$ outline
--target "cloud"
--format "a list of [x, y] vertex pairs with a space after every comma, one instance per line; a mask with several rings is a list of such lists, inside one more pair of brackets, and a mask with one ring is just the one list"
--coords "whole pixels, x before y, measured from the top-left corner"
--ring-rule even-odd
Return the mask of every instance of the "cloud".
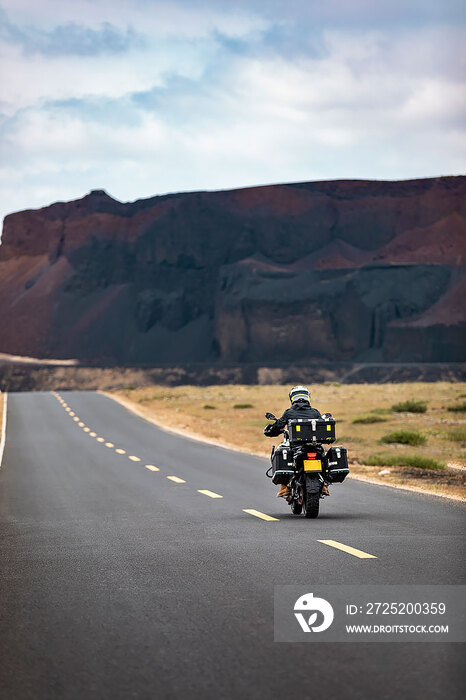
[[[464, 62], [465, 31], [460, 22], [439, 21], [439, 5], [427, 2], [417, 20], [411, 5], [404, 24], [401, 2], [374, 4], [370, 13], [367, 1], [353, 2], [354, 17], [343, 2], [236, 3], [210, 2], [160, 4], [143, 0], [44, 2], [42, 16], [30, 0], [8, 0], [12, 23], [30, 38], [41, 36], [41, 50], [26, 49], [22, 41], [0, 40], [0, 54], [5, 78], [0, 108], [1, 192], [8, 211], [79, 196], [93, 188], [104, 188], [122, 201], [177, 190], [211, 189], [300, 180], [343, 178], [409, 178], [464, 172], [466, 96]], [[72, 25], [77, 31], [66, 36], [56, 37]], [[356, 16], [366, 20], [357, 27]]]
[[0, 30], [0, 38], [7, 43], [19, 46], [26, 55], [42, 54], [53, 57], [72, 55], [81, 56], [96, 56], [103, 53], [118, 53], [127, 51], [131, 47], [141, 45], [143, 41], [141, 36], [129, 28], [125, 31], [117, 30], [110, 22], [105, 22], [97, 29], [92, 28], [72, 22], [63, 25], [59, 25], [48, 31], [29, 26], [23, 28], [10, 22], [7, 16], [3, 14]]

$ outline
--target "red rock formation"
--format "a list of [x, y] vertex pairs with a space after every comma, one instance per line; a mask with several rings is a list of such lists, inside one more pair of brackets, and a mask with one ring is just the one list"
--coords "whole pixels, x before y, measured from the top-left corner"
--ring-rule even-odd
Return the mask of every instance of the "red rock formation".
[[389, 360], [444, 361], [461, 359], [464, 340], [464, 258], [466, 235], [466, 177], [455, 177], [399, 182], [336, 181], [260, 187], [229, 191], [176, 194], [123, 204], [97, 190], [79, 200], [6, 216], [0, 253], [0, 351], [42, 357], [75, 357], [100, 362], [141, 363], [186, 363], [195, 361], [276, 362], [327, 360]]

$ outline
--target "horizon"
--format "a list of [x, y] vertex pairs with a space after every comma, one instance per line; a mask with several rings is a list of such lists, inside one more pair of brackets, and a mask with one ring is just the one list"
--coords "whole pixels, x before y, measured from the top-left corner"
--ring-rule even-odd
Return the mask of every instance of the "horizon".
[[90, 195], [96, 193], [101, 192], [111, 199], [121, 204], [129, 205], [142, 201], [163, 197], [174, 196], [188, 194], [225, 192], [241, 190], [292, 185], [307, 184], [320, 184], [335, 182], [362, 182], [373, 183], [380, 182], [395, 183], [399, 182], [402, 183], [429, 180], [449, 179], [458, 178], [466, 178], [466, 173], [451, 175], [436, 175], [428, 177], [424, 177], [400, 179], [358, 178], [331, 178], [324, 180], [306, 180], [283, 182], [261, 183], [254, 185], [212, 189], [200, 189], [173, 191], [158, 193], [144, 197], [137, 197], [134, 199], [119, 199], [109, 192], [104, 188], [98, 188], [92, 189], [81, 195], [73, 199], [67, 200], [58, 200], [36, 207], [30, 207], [23, 209], [10, 212], [4, 215], [0, 232], [0, 246], [2, 236], [4, 219], [8, 216], [18, 214], [29, 211], [36, 211], [47, 208], [60, 203], [66, 204], [81, 200]]

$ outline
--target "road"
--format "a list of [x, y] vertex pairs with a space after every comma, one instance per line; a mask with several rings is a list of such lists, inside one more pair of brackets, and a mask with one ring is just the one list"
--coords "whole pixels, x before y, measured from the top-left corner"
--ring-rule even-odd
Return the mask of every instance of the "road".
[[[276, 584], [369, 583], [463, 583], [462, 534], [464, 527], [464, 506], [440, 499], [349, 480], [332, 488], [332, 496], [324, 501], [320, 518], [312, 521], [292, 516], [264, 475], [265, 460], [163, 432], [103, 395], [87, 392], [10, 394], [5, 452], [0, 477], [0, 554], [1, 558], [0, 695], [4, 699], [171, 698], [311, 698], [460, 698], [465, 692], [461, 686], [462, 650], [459, 644], [279, 644], [273, 642], [273, 591]], [[364, 559], [318, 541], [330, 539], [374, 556]], [[246, 512], [249, 508], [277, 519], [268, 521]], [[223, 498], [199, 492], [206, 490]]]

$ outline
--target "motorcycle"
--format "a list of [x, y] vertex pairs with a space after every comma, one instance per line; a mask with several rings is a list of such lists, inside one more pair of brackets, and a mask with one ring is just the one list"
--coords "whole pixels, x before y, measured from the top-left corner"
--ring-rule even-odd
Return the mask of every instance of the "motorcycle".
[[[290, 420], [284, 431], [284, 440], [278, 448], [272, 447], [271, 465], [265, 474], [276, 484], [286, 484], [290, 490], [290, 494], [285, 497], [294, 515], [302, 514], [307, 518], [317, 518], [319, 514], [320, 500], [325, 497], [322, 492], [324, 485], [330, 483], [342, 483], [349, 472], [346, 447], [332, 447], [326, 452], [323, 445], [333, 443], [335, 439], [335, 422], [328, 412], [319, 419], [304, 419]], [[266, 412], [265, 417], [269, 420], [278, 420], [272, 413]]]

